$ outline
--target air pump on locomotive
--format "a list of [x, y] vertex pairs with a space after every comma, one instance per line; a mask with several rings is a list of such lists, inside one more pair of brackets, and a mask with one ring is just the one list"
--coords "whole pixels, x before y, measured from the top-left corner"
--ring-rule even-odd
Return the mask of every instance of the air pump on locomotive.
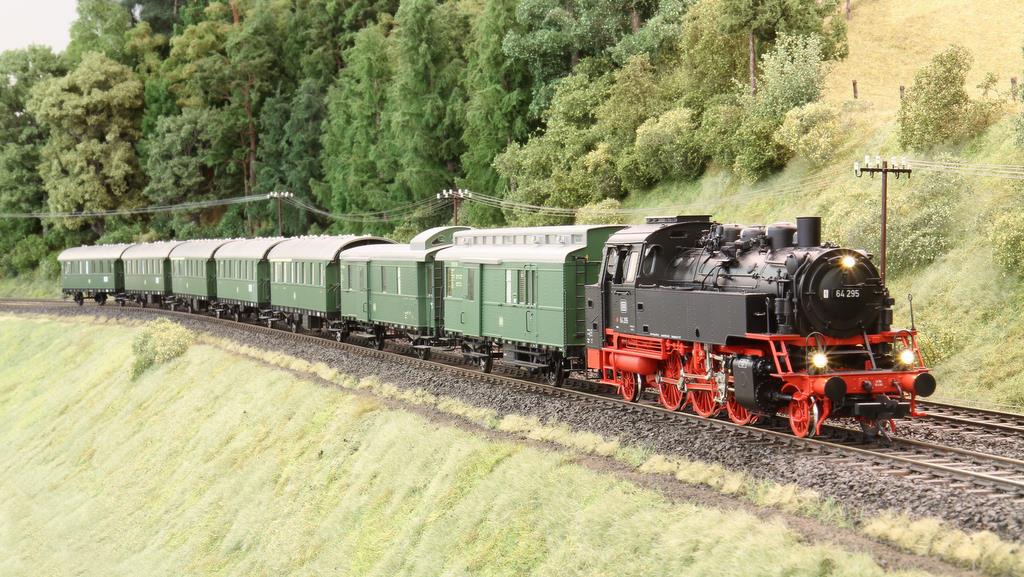
[[892, 300], [868, 254], [821, 242], [819, 217], [798, 218], [796, 225], [785, 223], [747, 227], [712, 222], [708, 216], [649, 218], [646, 224], [621, 229], [607, 241], [599, 283], [588, 287], [587, 366], [593, 378], [617, 387], [626, 399], [636, 400], [645, 388], [655, 388], [664, 407], [677, 411], [688, 405], [698, 414], [709, 417], [724, 410], [733, 421], [746, 425], [765, 415], [786, 415], [793, 433], [800, 437], [820, 433], [823, 422], [830, 417], [854, 417], [870, 435], [894, 429], [893, 419], [916, 414], [915, 399], [933, 394], [936, 384], [924, 365], [914, 329], [893, 329]]

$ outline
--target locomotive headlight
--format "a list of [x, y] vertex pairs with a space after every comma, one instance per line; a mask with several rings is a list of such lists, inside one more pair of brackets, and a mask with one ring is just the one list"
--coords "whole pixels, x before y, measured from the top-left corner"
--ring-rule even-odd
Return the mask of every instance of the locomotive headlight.
[[828, 363], [828, 359], [827, 355], [823, 352], [818, 352], [813, 354], [811, 361], [813, 366], [818, 369], [824, 369]]
[[905, 365], [909, 366], [914, 364], [916, 360], [916, 356], [913, 350], [909, 349], [905, 349], [900, 352], [899, 357], [900, 362]]
[[857, 261], [854, 257], [850, 255], [846, 255], [841, 258], [840, 263], [841, 267], [845, 269], [850, 269], [855, 266]]

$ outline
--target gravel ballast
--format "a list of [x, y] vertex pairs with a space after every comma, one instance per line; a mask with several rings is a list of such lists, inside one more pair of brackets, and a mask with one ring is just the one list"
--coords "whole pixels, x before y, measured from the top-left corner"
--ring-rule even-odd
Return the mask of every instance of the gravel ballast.
[[[659, 454], [718, 464], [760, 478], [810, 488], [832, 498], [856, 514], [867, 517], [881, 510], [898, 510], [916, 517], [936, 517], [964, 530], [989, 530], [1012, 541], [1024, 540], [1024, 508], [1019, 501], [984, 492], [959, 491], [952, 482], [918, 483], [882, 471], [869, 464], [838, 466], [832, 458], [789, 447], [751, 445], [745, 436], [711, 427], [682, 428], [650, 417], [650, 415], [570, 397], [554, 397], [513, 387], [499, 387], [408, 362], [373, 358], [339, 348], [327, 340], [321, 345], [291, 339], [283, 332], [279, 337], [213, 322], [201, 317], [173, 317], [190, 328], [247, 345], [295, 356], [313, 362], [323, 362], [340, 372], [359, 378], [373, 376], [402, 388], [416, 388], [494, 410], [501, 414], [518, 414], [561, 423], [576, 429], [618, 439], [623, 443], [646, 447]], [[157, 311], [115, 307], [19, 306], [0, 306], [0, 311], [61, 316], [97, 315], [136, 320], [152, 318]], [[943, 431], [928, 423], [900, 423], [899, 435], [970, 449], [992, 451], [992, 439], [976, 438], [966, 433]], [[1024, 439], [1000, 445], [1000, 454], [1017, 458], [1024, 454]]]

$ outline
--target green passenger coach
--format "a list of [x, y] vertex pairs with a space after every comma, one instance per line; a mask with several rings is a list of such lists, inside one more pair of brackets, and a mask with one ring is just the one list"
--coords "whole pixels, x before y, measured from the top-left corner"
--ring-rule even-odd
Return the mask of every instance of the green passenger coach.
[[339, 266], [338, 261], [339, 253], [350, 248], [394, 242], [385, 238], [369, 236], [343, 235], [339, 236], [313, 236], [290, 238], [275, 245], [267, 254], [271, 269], [270, 280], [270, 294], [272, 317], [267, 319], [268, 327], [276, 320], [285, 321], [291, 330], [296, 331], [300, 325], [307, 329], [323, 329], [324, 321], [339, 319]]
[[100, 304], [105, 303], [109, 295], [117, 295], [122, 293], [125, 287], [124, 270], [122, 255], [132, 244], [114, 244], [110, 245], [83, 246], [66, 249], [58, 255], [58, 260], [61, 266], [61, 281], [63, 294], [72, 296], [80, 306], [86, 298], [91, 298]]
[[259, 313], [261, 318], [270, 310], [270, 268], [267, 256], [270, 250], [286, 238], [280, 237], [240, 239], [225, 244], [215, 251], [217, 300], [216, 309], [219, 314], [229, 313], [237, 317]]
[[597, 282], [605, 240], [622, 226], [577, 225], [566, 226], [469, 230], [456, 233], [453, 246], [441, 251], [436, 258], [444, 263], [444, 316], [445, 330], [462, 336], [464, 357], [477, 361], [484, 370], [490, 370], [494, 357], [500, 353], [503, 363], [546, 374], [553, 382], [561, 382], [569, 370], [581, 370], [585, 361], [585, 285]]
[[169, 258], [170, 252], [182, 242], [178, 241], [163, 241], [158, 242], [135, 244], [125, 250], [122, 257], [124, 263], [125, 291], [129, 298], [136, 301], [141, 305], [162, 303], [165, 298], [171, 294], [171, 262]]
[[[183, 242], [174, 248], [170, 253], [172, 287], [174, 295], [171, 307], [181, 306], [188, 312], [209, 309], [211, 304], [217, 300], [217, 269], [214, 255], [221, 246], [234, 241], [225, 239], [203, 239]], [[215, 311], [219, 317], [221, 311]]]
[[338, 294], [342, 318], [346, 321], [337, 337], [343, 339], [349, 332], [358, 331], [370, 336], [379, 347], [390, 337], [408, 338], [419, 356], [424, 358], [429, 355], [430, 346], [438, 344], [443, 326], [442, 309], [442, 270], [435, 260], [436, 253], [452, 244], [453, 234], [468, 227], [444, 226], [430, 229], [420, 233], [407, 244], [379, 244], [347, 249], [340, 254], [341, 289]]

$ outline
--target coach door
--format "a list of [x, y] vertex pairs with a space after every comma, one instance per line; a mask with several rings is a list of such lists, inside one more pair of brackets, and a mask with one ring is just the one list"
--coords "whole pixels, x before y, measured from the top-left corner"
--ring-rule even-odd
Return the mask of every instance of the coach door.
[[613, 254], [607, 254], [605, 275], [610, 275], [609, 291], [606, 295], [609, 326], [618, 332], [632, 333], [636, 332], [636, 279], [640, 265], [641, 245], [622, 245], [608, 248]]

